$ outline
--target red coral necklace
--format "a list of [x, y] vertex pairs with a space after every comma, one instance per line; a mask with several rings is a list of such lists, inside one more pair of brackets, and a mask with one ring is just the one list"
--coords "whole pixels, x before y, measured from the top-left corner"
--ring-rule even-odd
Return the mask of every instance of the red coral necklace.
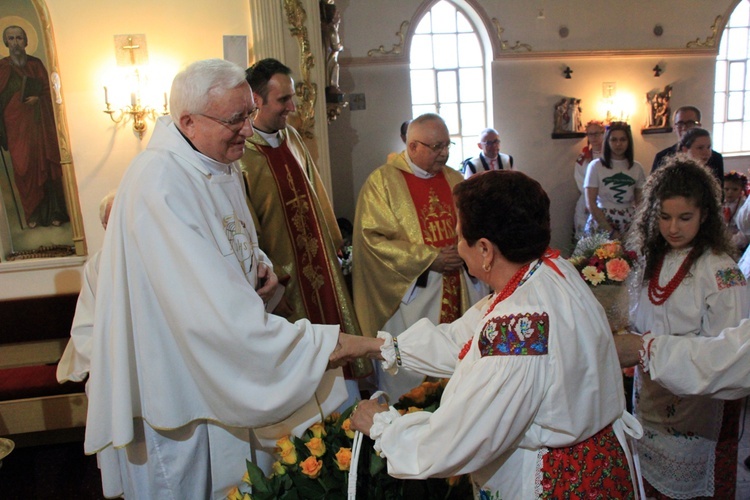
[[[508, 297], [531, 276], [542, 263], [542, 259], [539, 260], [526, 278], [524, 280], [524, 276], [530, 267], [530, 263], [527, 263], [518, 270], [509, 281], [491, 304], [484, 316], [485, 317], [491, 313], [495, 306], [504, 300]], [[458, 359], [461, 360], [466, 356], [471, 347], [473, 337], [466, 342], [459, 354]]]
[[687, 255], [673, 278], [663, 287], [659, 285], [659, 278], [665, 256], [662, 257], [655, 267], [652, 275], [649, 281], [648, 290], [648, 297], [652, 304], [657, 305], [661, 305], [672, 295], [675, 290], [681, 283], [687, 274], [694, 260], [696, 249], [694, 248]]

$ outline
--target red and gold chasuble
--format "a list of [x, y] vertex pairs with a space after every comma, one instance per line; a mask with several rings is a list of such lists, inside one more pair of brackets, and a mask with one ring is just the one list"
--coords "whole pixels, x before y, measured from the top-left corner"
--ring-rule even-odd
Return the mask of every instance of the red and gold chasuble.
[[[456, 223], [456, 214], [451, 187], [442, 172], [429, 179], [422, 179], [410, 173], [402, 171], [418, 216], [424, 243], [435, 248], [441, 248], [458, 243], [455, 231]], [[443, 273], [443, 285], [439, 323], [451, 323], [460, 317], [461, 283], [459, 271]]]
[[307, 318], [314, 324], [333, 324], [344, 325], [332, 275], [333, 271], [329, 264], [324, 246], [324, 238], [307, 178], [285, 142], [278, 147], [256, 145], [257, 149], [266, 157], [269, 168], [273, 175], [283, 207], [287, 229], [295, 248], [296, 275], [301, 291]]

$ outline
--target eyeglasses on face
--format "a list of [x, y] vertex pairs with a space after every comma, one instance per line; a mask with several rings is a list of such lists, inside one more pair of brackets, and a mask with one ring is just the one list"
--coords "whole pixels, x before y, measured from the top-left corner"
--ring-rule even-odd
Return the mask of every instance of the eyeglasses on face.
[[418, 140], [414, 141], [430, 149], [434, 153], [438, 153], [445, 149], [449, 151], [451, 147], [455, 145], [453, 141], [445, 143], [439, 143], [431, 145]]
[[688, 120], [684, 121], [679, 121], [675, 123], [675, 127], [682, 129], [688, 129], [693, 128], [700, 125], [700, 121], [691, 120]]
[[244, 116], [240, 115], [228, 120], [215, 117], [202, 113], [198, 113], [199, 115], [212, 120], [224, 126], [231, 131], [236, 134], [244, 127], [245, 122], [249, 122], [251, 126], [257, 117], [260, 108], [256, 108], [252, 111]]
[[481, 145], [482, 144], [489, 146], [495, 146], [500, 144], [502, 142], [499, 140], [491, 140], [489, 141], [481, 141]]

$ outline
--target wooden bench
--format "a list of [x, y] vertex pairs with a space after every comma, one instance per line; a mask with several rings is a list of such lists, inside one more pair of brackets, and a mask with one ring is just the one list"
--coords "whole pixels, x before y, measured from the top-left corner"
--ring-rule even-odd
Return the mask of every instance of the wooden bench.
[[0, 436], [6, 436], [45, 431], [84, 427], [86, 421], [87, 401], [84, 391], [84, 382], [58, 384], [55, 376], [56, 366], [68, 341], [77, 298], [74, 294], [61, 295], [0, 301]]

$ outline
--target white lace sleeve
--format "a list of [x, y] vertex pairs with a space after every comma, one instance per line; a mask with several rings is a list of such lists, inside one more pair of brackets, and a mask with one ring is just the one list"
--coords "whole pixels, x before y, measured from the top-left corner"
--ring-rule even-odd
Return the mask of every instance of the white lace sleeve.
[[379, 453], [381, 457], [386, 458], [386, 456], [381, 449], [379, 441], [386, 427], [390, 425], [393, 421], [401, 416], [399, 412], [395, 408], [391, 406], [388, 411], [377, 413], [373, 416], [373, 423], [370, 429], [370, 437], [375, 441], [374, 446], [375, 451]]
[[392, 375], [398, 374], [399, 362], [393, 336], [387, 332], [379, 331], [377, 335], [377, 338], [385, 340], [380, 349], [384, 360], [381, 363], [382, 369]]

